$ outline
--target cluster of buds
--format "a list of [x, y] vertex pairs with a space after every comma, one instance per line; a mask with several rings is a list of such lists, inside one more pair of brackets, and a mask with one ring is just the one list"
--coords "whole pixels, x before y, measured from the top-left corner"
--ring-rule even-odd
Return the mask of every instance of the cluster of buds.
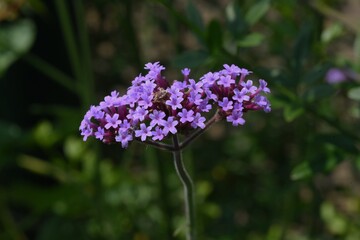
[[[251, 72], [238, 66], [225, 64], [223, 69], [217, 72], [209, 72], [196, 81], [189, 77], [190, 70], [186, 68], [182, 70], [183, 80], [179, 81], [175, 80], [171, 85], [161, 73], [165, 68], [157, 62], [145, 64], [145, 68], [149, 72], [144, 76], [140, 75], [133, 80], [125, 95], [120, 96], [118, 92], [114, 91], [96, 106], [91, 106], [81, 123], [80, 130], [85, 142], [90, 135], [106, 143], [121, 143], [122, 148], [126, 148], [131, 141], [138, 140], [145, 142], [156, 142], [161, 141], [171, 134], [182, 134], [187, 135], [194, 131], [202, 131], [215, 121], [225, 119], [234, 126], [243, 125], [245, 121], [242, 115], [250, 110], [263, 110], [268, 113], [271, 109], [270, 103], [262, 93], [271, 93], [265, 80], [260, 79], [258, 87], [254, 86], [252, 80], [245, 80]], [[213, 116], [207, 120], [208, 115]]]

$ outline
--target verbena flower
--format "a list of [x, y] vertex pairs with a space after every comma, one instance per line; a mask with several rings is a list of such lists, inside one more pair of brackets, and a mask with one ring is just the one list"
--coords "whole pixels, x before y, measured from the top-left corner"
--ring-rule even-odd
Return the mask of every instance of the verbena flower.
[[252, 71], [236, 66], [224, 64], [224, 68], [217, 72], [210, 72], [200, 77], [199, 81], [190, 78], [190, 69], [186, 68], [182, 70], [183, 80], [169, 83], [161, 73], [165, 68], [157, 62], [145, 64], [145, 68], [149, 72], [145, 75], [140, 75], [135, 78], [125, 94], [121, 96], [118, 92], [114, 91], [96, 106], [91, 106], [81, 123], [79, 128], [84, 141], [89, 137], [94, 137], [105, 143], [120, 143], [125, 149], [133, 140], [148, 141], [161, 141], [170, 135], [179, 133], [186, 135], [198, 129], [205, 129], [210, 118], [215, 115], [229, 122], [234, 126], [243, 125], [245, 121], [244, 117], [245, 113], [251, 110], [263, 110], [268, 113], [272, 109], [268, 100], [263, 94], [271, 93], [265, 80], [260, 79], [258, 88], [254, 85], [252, 80], [245, 79]]

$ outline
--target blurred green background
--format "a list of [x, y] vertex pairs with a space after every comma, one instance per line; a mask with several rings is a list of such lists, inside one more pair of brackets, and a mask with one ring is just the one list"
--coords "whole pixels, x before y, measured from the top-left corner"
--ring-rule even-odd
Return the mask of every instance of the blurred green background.
[[114, 89], [124, 92], [134, 77], [143, 71], [143, 65], [150, 61], [159, 61], [168, 68], [165, 73], [168, 79], [180, 79], [180, 68], [188, 67], [192, 68], [192, 77], [197, 78], [206, 72], [220, 69], [223, 63], [234, 64], [253, 70], [252, 79], [265, 78], [273, 91], [269, 97], [273, 107], [272, 113], [254, 112], [246, 115], [247, 123], [237, 129], [224, 122], [215, 125], [185, 150], [184, 157], [196, 185], [199, 240], [309, 240], [360, 239], [360, 76], [360, 2], [356, 0], [260, 0], [256, 1], [214, 0], [183, 1], [179, 0], [87, 0], [0, 0], [0, 240], [117, 239], [141, 240], [160, 239], [184, 239], [182, 228], [184, 224], [182, 186], [175, 173], [170, 154], [136, 143], [125, 150], [116, 145], [105, 145], [94, 140], [83, 143], [78, 130], [82, 117], [91, 104], [96, 104]]

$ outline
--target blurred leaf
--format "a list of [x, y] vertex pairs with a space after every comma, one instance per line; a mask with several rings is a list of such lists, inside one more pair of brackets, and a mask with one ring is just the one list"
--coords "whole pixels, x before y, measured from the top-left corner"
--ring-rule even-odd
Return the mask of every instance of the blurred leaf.
[[252, 33], [248, 35], [247, 35], [243, 38], [237, 42], [238, 46], [243, 47], [255, 47], [259, 45], [263, 42], [265, 36], [263, 34], [259, 33]]
[[321, 41], [324, 43], [328, 43], [340, 36], [341, 36], [344, 31], [344, 29], [343, 25], [339, 22], [336, 22], [327, 27], [325, 29], [322, 33], [321, 36]]
[[18, 160], [18, 162], [19, 166], [30, 171], [31, 172], [42, 175], [50, 176], [55, 178], [60, 181], [64, 182], [68, 177], [67, 173], [62, 169], [58, 167], [53, 164], [40, 159], [32, 156], [25, 155], [21, 155]]
[[46, 240], [50, 239], [54, 240], [73, 239], [83, 240], [88, 239], [86, 225], [78, 221], [74, 221], [74, 219], [68, 218], [63, 218], [54, 216], [46, 221], [41, 229], [38, 237], [36, 238], [39, 240]]
[[237, 40], [238, 36], [246, 30], [246, 23], [243, 16], [241, 11], [241, 7], [238, 1], [232, 1], [227, 5], [226, 10], [226, 14], [228, 22], [227, 27], [228, 32]]
[[308, 23], [304, 24], [303, 24], [300, 30], [299, 30], [293, 50], [293, 57], [296, 65], [295, 66], [295, 70], [299, 70], [303, 63], [303, 60], [306, 59], [311, 49], [312, 44], [311, 43], [311, 37], [313, 33], [314, 28], [311, 24], [311, 22]]
[[358, 32], [355, 39], [353, 48], [354, 48], [355, 59], [355, 63], [354, 63], [357, 70], [359, 71], [360, 69], [360, 32]]
[[48, 121], [43, 121], [38, 124], [34, 130], [33, 134], [34, 136], [35, 141], [41, 146], [47, 148], [51, 147], [58, 139], [58, 136], [54, 129], [52, 124]]
[[302, 162], [293, 169], [291, 173], [291, 179], [297, 181], [295, 180], [299, 180], [304, 179], [309, 177], [313, 174], [313, 170], [311, 168], [309, 164], [309, 162], [305, 161], [303, 162]]
[[207, 32], [206, 39], [208, 47], [212, 53], [213, 53], [222, 48], [223, 44], [223, 36], [222, 27], [219, 22], [220, 21], [214, 20], [212, 20], [208, 26], [207, 28]]
[[28, 20], [17, 20], [19, 21], [12, 22], [7, 25], [4, 24], [0, 29], [0, 76], [5, 72], [7, 68], [23, 54], [29, 50], [33, 43], [35, 39], [35, 26], [32, 21]]
[[220, 217], [220, 216], [222, 212], [220, 206], [216, 204], [212, 203], [205, 203], [202, 205], [202, 209], [205, 215], [207, 215], [209, 217], [214, 219]]
[[203, 30], [205, 29], [202, 17], [200, 12], [197, 8], [193, 1], [188, 1], [187, 8], [186, 7], [188, 17], [191, 23], [201, 30]]
[[23, 134], [20, 128], [16, 125], [8, 122], [2, 121], [0, 121], [0, 149], [1, 149], [7, 145], [9, 143], [14, 143], [14, 141], [19, 141], [19, 140], [23, 135]]
[[324, 76], [329, 69], [329, 64], [323, 64], [316, 66], [310, 70], [303, 76], [302, 81], [308, 83], [314, 83], [321, 79], [322, 80]]
[[205, 198], [212, 192], [213, 188], [213, 186], [207, 181], [200, 181], [202, 182], [197, 182], [196, 187], [196, 191], [200, 198]]
[[266, 240], [278, 240], [282, 239], [283, 231], [283, 226], [278, 224], [275, 224], [271, 225], [268, 231], [266, 238]]
[[302, 107], [293, 105], [286, 105], [284, 109], [284, 119], [288, 122], [290, 122], [294, 120], [300, 116], [304, 113], [304, 109]]
[[354, 154], [358, 154], [359, 151], [356, 146], [354, 142], [349, 138], [342, 134], [318, 134], [315, 139], [316, 142], [321, 143], [331, 144], [342, 150], [346, 151], [346, 152]]
[[321, 205], [320, 212], [321, 216], [324, 221], [331, 232], [337, 234], [344, 234], [347, 228], [347, 223], [345, 219], [341, 215], [337, 213], [335, 207], [329, 202], [325, 202]]
[[351, 89], [350, 89], [347, 94], [349, 98], [356, 101], [360, 101], [360, 87], [356, 87]]
[[245, 20], [249, 25], [253, 25], [256, 23], [266, 14], [270, 7], [270, 1], [268, 0], [263, 0], [259, 1], [251, 7], [245, 15]]
[[313, 102], [316, 101], [333, 96], [336, 90], [334, 87], [328, 84], [321, 84], [310, 88], [309, 90], [304, 93], [303, 99], [304, 99], [309, 102]]
[[71, 160], [79, 160], [83, 156], [85, 149], [86, 144], [80, 138], [76, 138], [72, 136], [71, 136], [67, 138], [64, 143], [64, 151], [65, 157], [69, 158]]
[[45, 5], [42, 0], [28, 0], [28, 1], [32, 8], [33, 9], [37, 12], [40, 13], [45, 13], [47, 11], [47, 7]]
[[181, 68], [186, 68], [184, 67], [193, 68], [202, 65], [208, 58], [208, 53], [203, 51], [188, 51], [190, 52], [185, 52], [173, 58], [172, 64], [176, 67]]

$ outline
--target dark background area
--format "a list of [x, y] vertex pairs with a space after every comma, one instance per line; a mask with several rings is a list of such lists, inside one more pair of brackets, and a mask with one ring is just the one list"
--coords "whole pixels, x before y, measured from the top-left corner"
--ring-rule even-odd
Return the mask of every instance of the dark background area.
[[360, 3], [356, 0], [321, 0], [307, 1], [285, 0], [233, 1], [187, 1], [153, 0], [129, 1], [100, 0], [80, 1], [4, 0], [0, 5], [0, 239], [130, 239], [137, 240], [160, 239], [184, 239], [182, 228], [184, 224], [182, 186], [176, 175], [170, 154], [135, 142], [126, 150], [117, 145], [106, 145], [94, 140], [83, 142], [78, 130], [81, 121], [88, 108], [115, 89], [123, 93], [148, 62], [160, 61], [166, 68], [164, 75], [170, 80], [181, 78], [181, 68], [188, 67], [192, 69], [191, 76], [195, 79], [210, 71], [217, 71], [225, 64], [235, 64], [253, 71], [250, 79], [266, 79], [272, 92], [269, 96], [273, 109], [271, 113], [253, 112], [245, 116], [246, 124], [236, 128], [224, 122], [217, 123], [183, 152], [196, 186], [197, 216], [200, 240], [229, 240], [235, 239], [258, 240], [311, 240], [360, 239], [360, 159], [359, 155], [360, 127], [360, 32], [359, 23]]

